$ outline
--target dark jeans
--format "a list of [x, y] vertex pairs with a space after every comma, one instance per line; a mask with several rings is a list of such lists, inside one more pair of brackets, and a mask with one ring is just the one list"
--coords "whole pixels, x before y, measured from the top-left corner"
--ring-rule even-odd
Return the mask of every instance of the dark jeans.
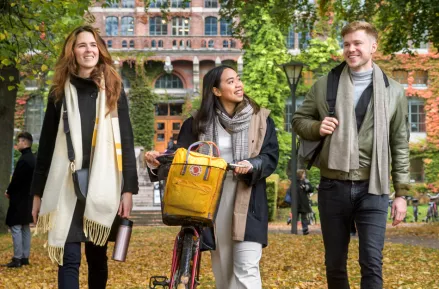
[[[107, 245], [103, 246], [97, 246], [89, 242], [85, 242], [85, 252], [88, 265], [88, 289], [105, 289], [108, 277], [107, 254], [106, 256], [107, 249]], [[64, 249], [63, 266], [59, 266], [58, 275], [58, 289], [79, 289], [79, 270], [81, 259], [81, 242], [74, 242], [72, 243], [66, 243]]]
[[307, 214], [305, 213], [300, 213], [302, 228], [303, 233], [308, 233], [309, 231], [308, 227], [309, 221], [307, 217]]
[[346, 264], [347, 265], [348, 248], [352, 221], [354, 220], [357, 228], [359, 240], [359, 261], [361, 269], [361, 289], [378, 289], [383, 288], [382, 269], [382, 252], [384, 244], [388, 203], [388, 195], [373, 195], [368, 193], [369, 181], [341, 181], [329, 179], [322, 177], [319, 185], [318, 204], [321, 220], [321, 225], [325, 249], [325, 261], [328, 285], [328, 289], [348, 289], [349, 287]]

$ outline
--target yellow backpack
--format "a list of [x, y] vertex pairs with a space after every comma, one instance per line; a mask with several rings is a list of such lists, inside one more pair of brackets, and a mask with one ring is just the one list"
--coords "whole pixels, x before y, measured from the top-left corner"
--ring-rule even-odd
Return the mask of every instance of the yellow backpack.
[[[219, 205], [223, 182], [227, 168], [227, 162], [220, 157], [213, 156], [213, 147], [217, 150], [218, 155], [220, 155], [218, 147], [212, 142], [208, 141], [202, 142], [201, 141], [192, 144], [188, 149], [182, 148], [177, 149], [170, 168], [166, 183], [163, 204], [163, 220], [166, 225], [184, 225], [198, 223], [207, 226], [213, 226], [218, 205]], [[210, 145], [209, 155], [202, 154], [191, 150], [195, 146]]]

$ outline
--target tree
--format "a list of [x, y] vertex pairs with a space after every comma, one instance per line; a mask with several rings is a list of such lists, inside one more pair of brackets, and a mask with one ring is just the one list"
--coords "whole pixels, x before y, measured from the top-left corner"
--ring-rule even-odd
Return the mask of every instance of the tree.
[[[67, 0], [52, 1], [38, 0], [19, 0], [15, 1], [3, 0], [0, 3], [0, 115], [0, 191], [2, 195], [8, 184], [11, 171], [12, 147], [14, 128], [14, 116], [15, 104], [20, 78], [35, 79], [43, 76], [53, 65], [61, 48], [62, 43], [69, 32], [84, 21], [83, 15], [93, 1]], [[7, 231], [4, 222], [8, 202], [6, 198], [0, 197], [0, 233]]]
[[437, 15], [439, 15], [439, 6], [437, 1], [413, 0], [393, 0], [389, 1], [375, 0], [321, 0], [315, 5], [305, 0], [275, 0], [271, 1], [261, 0], [229, 0], [223, 1], [222, 16], [237, 19], [234, 24], [235, 34], [244, 41], [248, 41], [249, 37], [244, 30], [241, 21], [246, 19], [254, 11], [265, 9], [272, 15], [273, 23], [283, 31], [287, 30], [289, 25], [293, 24], [301, 29], [313, 30], [317, 19], [328, 18], [326, 27], [332, 29], [339, 29], [343, 23], [358, 20], [363, 20], [373, 23], [381, 34], [380, 49], [387, 54], [402, 50], [406, 50], [411, 47], [417, 47], [423, 42], [431, 42], [435, 48], [439, 48], [439, 29], [437, 29]]

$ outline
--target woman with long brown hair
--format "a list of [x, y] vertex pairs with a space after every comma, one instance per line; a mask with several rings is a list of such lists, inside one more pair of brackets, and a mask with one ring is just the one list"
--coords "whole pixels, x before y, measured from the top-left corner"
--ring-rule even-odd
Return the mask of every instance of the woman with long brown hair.
[[[55, 68], [55, 73], [47, 107], [41, 134], [36, 167], [31, 191], [34, 195], [32, 215], [37, 226], [37, 232], [48, 232], [48, 250], [51, 260], [59, 263], [58, 278], [58, 287], [62, 289], [79, 289], [79, 269], [81, 257], [81, 243], [85, 241], [85, 252], [88, 264], [88, 282], [91, 289], [105, 288], [108, 276], [107, 259], [106, 253], [108, 237], [114, 220], [118, 213], [123, 219], [129, 216], [132, 206], [132, 194], [138, 193], [138, 184], [134, 153], [133, 134], [129, 118], [127, 99], [122, 86], [121, 78], [112, 66], [112, 60], [103, 40], [92, 26], [82, 26], [75, 29], [67, 38]], [[89, 177], [86, 201], [79, 199], [74, 188], [72, 171], [88, 168]]]

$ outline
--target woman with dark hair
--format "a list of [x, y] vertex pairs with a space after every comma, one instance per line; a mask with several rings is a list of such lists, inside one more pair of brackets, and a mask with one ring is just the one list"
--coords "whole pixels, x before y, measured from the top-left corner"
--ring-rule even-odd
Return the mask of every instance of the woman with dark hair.
[[[220, 147], [221, 155], [227, 162], [240, 164], [246, 167], [236, 167], [234, 172], [229, 172], [226, 177], [216, 219], [215, 230], [215, 236], [212, 229], [206, 229], [203, 233], [203, 246], [211, 250], [212, 265], [216, 283], [216, 288], [225, 289], [245, 288], [252, 289], [262, 288], [259, 267], [259, 263], [262, 253], [262, 248], [267, 246], [268, 216], [268, 208], [266, 190], [266, 178], [273, 173], [276, 168], [278, 160], [278, 144], [273, 120], [269, 116], [270, 111], [260, 107], [244, 93], [244, 87], [239, 76], [230, 66], [219, 66], [209, 71], [203, 78], [203, 93], [201, 105], [199, 111], [184, 122], [178, 137], [177, 146], [187, 148], [193, 143], [200, 140], [215, 142]], [[144, 154], [149, 168], [153, 171], [160, 164], [155, 158], [160, 154], [154, 150]], [[207, 153], [206, 148], [202, 147], [201, 152]]]
[[[113, 222], [117, 214], [124, 218], [129, 216], [132, 206], [132, 194], [138, 193], [138, 186], [132, 130], [129, 118], [127, 99], [122, 86], [121, 78], [112, 66], [112, 60], [103, 40], [91, 26], [81, 26], [73, 31], [66, 39], [62, 52], [56, 64], [53, 85], [50, 93], [40, 139], [36, 166], [31, 191], [34, 195], [32, 215], [37, 226], [37, 232], [48, 232], [48, 250], [51, 260], [59, 264], [58, 277], [58, 289], [79, 289], [79, 269], [81, 258], [81, 243], [85, 241], [85, 250], [88, 266], [88, 281], [90, 289], [104, 289], [108, 278], [107, 255], [107, 242]], [[88, 168], [89, 178], [86, 203], [77, 198], [73, 184], [72, 171]], [[74, 155], [74, 162], [69, 160], [71, 155], [70, 140]], [[66, 123], [69, 130], [64, 130]]]

